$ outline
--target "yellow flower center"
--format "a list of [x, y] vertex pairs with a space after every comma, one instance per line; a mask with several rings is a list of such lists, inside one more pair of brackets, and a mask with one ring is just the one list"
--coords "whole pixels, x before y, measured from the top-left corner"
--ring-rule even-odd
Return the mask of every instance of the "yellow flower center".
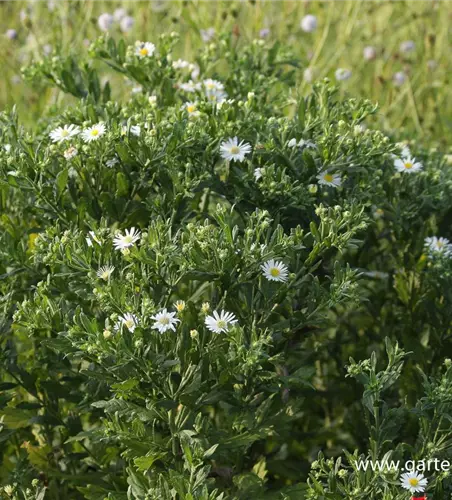
[[183, 303], [177, 303], [176, 306], [176, 308], [178, 312], [182, 312], [185, 308], [185, 304]]
[[124, 243], [132, 243], [133, 241], [133, 237], [130, 235], [128, 235], [123, 238]]
[[69, 134], [68, 130], [64, 129], [63, 129], [61, 133], [62, 138], [63, 137], [67, 137]]
[[186, 106], [188, 107], [186, 108], [189, 113], [191, 113], [195, 111], [196, 109], [195, 105], [188, 105], [190, 106]]
[[104, 271], [102, 274], [102, 279], [104, 280], [108, 280], [110, 272], [109, 274], [109, 271]]
[[97, 136], [99, 134], [99, 130], [98, 129], [94, 129], [91, 131], [91, 135], [93, 136]]
[[270, 268], [270, 273], [272, 277], [278, 277], [280, 274], [280, 270], [277, 268], [272, 268], [271, 270]]
[[232, 146], [230, 150], [231, 153], [234, 154], [238, 154], [240, 152], [240, 148], [237, 146]]
[[404, 162], [406, 163], [404, 165], [406, 169], [411, 169], [413, 167], [413, 163], [409, 162]]
[[125, 321], [125, 324], [128, 329], [132, 328], [134, 325], [134, 321], [131, 319], [129, 319]]
[[139, 50], [140, 55], [144, 56], [148, 55], [148, 51], [149, 52], [147, 48], [144, 47]]
[[165, 316], [160, 319], [160, 323], [163, 325], [168, 325], [169, 323], [169, 318]]
[[324, 180], [327, 182], [332, 182], [333, 180], [333, 175], [331, 174], [325, 174], [324, 176]]
[[218, 320], [217, 324], [218, 328], [223, 329], [227, 327], [227, 322], [223, 320]]
[[410, 486], [414, 487], [418, 486], [419, 482], [420, 481], [416, 478], [410, 478], [409, 481]]
[[440, 248], [441, 248], [445, 245], [444, 244], [442, 241], [438, 241], [437, 243], [437, 247]]

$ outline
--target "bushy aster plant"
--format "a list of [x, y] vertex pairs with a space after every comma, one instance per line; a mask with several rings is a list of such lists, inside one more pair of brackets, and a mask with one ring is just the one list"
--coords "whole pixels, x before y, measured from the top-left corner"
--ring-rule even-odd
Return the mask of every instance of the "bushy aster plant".
[[[450, 361], [452, 308], [450, 227], [452, 176], [441, 155], [395, 143], [371, 125], [376, 106], [350, 97], [341, 101], [328, 81], [315, 86], [307, 99], [290, 90], [299, 69], [297, 61], [286, 47], [261, 41], [239, 46], [233, 37], [222, 37], [189, 62], [173, 58], [177, 34], [129, 45], [103, 36], [91, 46], [86, 60], [58, 55], [25, 69], [25, 75], [43, 85], [54, 85], [74, 97], [74, 105], [45, 115], [32, 133], [23, 129], [15, 112], [2, 114], [0, 135], [2, 316], [1, 455], [0, 477], [8, 498], [165, 499], [320, 498], [407, 498], [395, 475], [386, 477], [355, 471], [357, 457], [450, 458]], [[440, 500], [452, 488], [447, 473], [429, 482], [430, 491]], [[114, 81], [121, 77], [132, 83], [130, 95], [115, 95]], [[386, 351], [390, 361], [382, 370], [376, 364]]]

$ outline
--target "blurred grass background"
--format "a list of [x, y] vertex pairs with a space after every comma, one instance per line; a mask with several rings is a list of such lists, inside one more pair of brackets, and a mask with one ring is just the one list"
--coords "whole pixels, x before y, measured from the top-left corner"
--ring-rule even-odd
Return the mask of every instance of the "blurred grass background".
[[[43, 88], [33, 89], [20, 77], [20, 67], [31, 61], [60, 50], [81, 53], [102, 32], [98, 20], [100, 15], [107, 13], [120, 17], [117, 9], [124, 9], [120, 14], [132, 17], [135, 24], [125, 33], [118, 22], [114, 21], [108, 31], [118, 37], [123, 36], [131, 43], [137, 39], [155, 41], [158, 33], [176, 30], [181, 36], [178, 56], [190, 60], [197, 47], [205, 43], [214, 43], [215, 36], [208, 42], [201, 30], [230, 31], [239, 39], [265, 38], [269, 40], [280, 40], [290, 45], [300, 62], [299, 91], [307, 93], [312, 82], [327, 77], [334, 79], [337, 68], [351, 69], [352, 75], [348, 80], [339, 82], [342, 91], [354, 96], [368, 98], [380, 104], [379, 125], [387, 131], [410, 139], [427, 140], [433, 144], [447, 145], [452, 129], [452, 112], [450, 79], [452, 63], [451, 36], [452, 3], [431, 1], [379, 2], [353, 0], [323, 2], [259, 1], [245, 2], [167, 1], [163, 0], [126, 2], [82, 0], [18, 1], [0, 0], [0, 67], [2, 71], [0, 82], [0, 110], [17, 104], [22, 122], [32, 125], [51, 107], [65, 104], [59, 91]], [[317, 16], [317, 29], [310, 33], [304, 32], [299, 25], [306, 14]], [[363, 55], [364, 48], [370, 46], [375, 49], [375, 58], [368, 60]], [[407, 41], [415, 43], [411, 51], [402, 50]], [[397, 86], [397, 78], [405, 81]]]

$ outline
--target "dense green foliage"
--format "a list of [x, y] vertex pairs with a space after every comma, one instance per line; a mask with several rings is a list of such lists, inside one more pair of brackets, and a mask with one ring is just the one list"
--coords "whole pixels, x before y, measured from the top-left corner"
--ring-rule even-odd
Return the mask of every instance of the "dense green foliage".
[[[56, 86], [77, 100], [60, 114], [44, 115], [34, 133], [27, 132], [14, 112], [1, 114], [0, 143], [1, 216], [0, 249], [1, 294], [0, 481], [11, 498], [164, 499], [407, 499], [394, 474], [357, 471], [357, 458], [451, 459], [452, 377], [452, 261], [446, 247], [432, 250], [425, 237], [451, 237], [452, 171], [441, 155], [410, 146], [423, 168], [398, 172], [396, 165], [408, 153], [371, 125], [377, 107], [360, 99], [342, 98], [328, 81], [316, 84], [307, 98], [293, 91], [299, 64], [289, 48], [261, 40], [238, 46], [229, 34], [201, 50], [193, 62], [199, 69], [198, 83], [187, 86], [193, 69], [173, 67], [177, 34], [160, 36], [155, 53], [104, 36], [92, 44], [85, 60], [63, 55], [43, 60], [25, 71], [29, 79]], [[131, 95], [112, 101], [110, 84], [97, 73], [101, 62], [141, 88]], [[440, 500], [451, 496], [452, 483], [447, 473], [429, 476], [428, 491]], [[241, 161], [224, 159], [225, 140], [235, 137], [251, 145]], [[210, 330], [205, 318], [222, 309], [238, 319], [219, 334]], [[273, 258], [288, 267], [287, 280], [270, 281], [260, 267]], [[71, 123], [85, 131], [52, 143], [49, 133]], [[174, 330], [157, 331], [155, 316], [163, 310], [173, 311]], [[120, 252], [115, 244], [132, 226], [141, 232], [135, 241]], [[325, 174], [339, 181], [333, 186]]]
[[[60, 109], [73, 101], [45, 85], [31, 88], [21, 76], [21, 68], [32, 60], [62, 51], [79, 53], [106, 28], [115, 37], [124, 36], [131, 44], [137, 39], [156, 40], [161, 33], [176, 31], [182, 36], [174, 57], [192, 60], [201, 45], [217, 44], [220, 32], [230, 32], [239, 44], [259, 37], [272, 42], [283, 40], [292, 47], [303, 68], [297, 75], [296, 87], [304, 97], [311, 92], [311, 82], [316, 83], [327, 77], [334, 80], [336, 69], [343, 68], [351, 71], [350, 80], [338, 82], [342, 93], [348, 92], [357, 97], [366, 98], [379, 103], [380, 111], [375, 117], [381, 127], [405, 138], [429, 139], [432, 144], [450, 148], [447, 138], [452, 132], [450, 78], [452, 63], [450, 55], [450, 7], [448, 2], [433, 2], [428, 0], [361, 2], [354, 0], [323, 2], [302, 2], [287, 0], [271, 2], [263, 0], [241, 1], [220, 0], [212, 1], [163, 0], [123, 2], [104, 0], [3, 0], [0, 4], [0, 66], [3, 72], [0, 84], [0, 109], [16, 104], [21, 113], [21, 121], [31, 128], [55, 106]], [[305, 15], [316, 15], [317, 21], [315, 30], [306, 32], [300, 26]], [[115, 97], [129, 90], [121, 79], [115, 79], [113, 87]], [[114, 22], [98, 23], [103, 14], [114, 16]]]

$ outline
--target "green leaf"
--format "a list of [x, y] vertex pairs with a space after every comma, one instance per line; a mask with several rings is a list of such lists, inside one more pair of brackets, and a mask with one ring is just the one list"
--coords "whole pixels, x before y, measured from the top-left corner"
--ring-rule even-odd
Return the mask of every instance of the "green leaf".
[[167, 453], [153, 453], [152, 455], [148, 455], [144, 457], [138, 457], [134, 459], [134, 463], [137, 468], [141, 471], [146, 472], [152, 467], [155, 461], [163, 459], [167, 456]]
[[67, 185], [68, 177], [68, 169], [65, 169], [61, 171], [57, 174], [56, 181], [57, 192], [58, 196], [61, 196], [62, 192], [63, 192]]
[[204, 452], [203, 457], [205, 459], [209, 459], [215, 452], [219, 445], [220, 444], [216, 444], [212, 446], [209, 449]]
[[118, 172], [116, 178], [116, 195], [119, 196], [127, 196], [127, 195], [129, 191], [129, 187], [127, 179], [124, 173], [120, 172]]

